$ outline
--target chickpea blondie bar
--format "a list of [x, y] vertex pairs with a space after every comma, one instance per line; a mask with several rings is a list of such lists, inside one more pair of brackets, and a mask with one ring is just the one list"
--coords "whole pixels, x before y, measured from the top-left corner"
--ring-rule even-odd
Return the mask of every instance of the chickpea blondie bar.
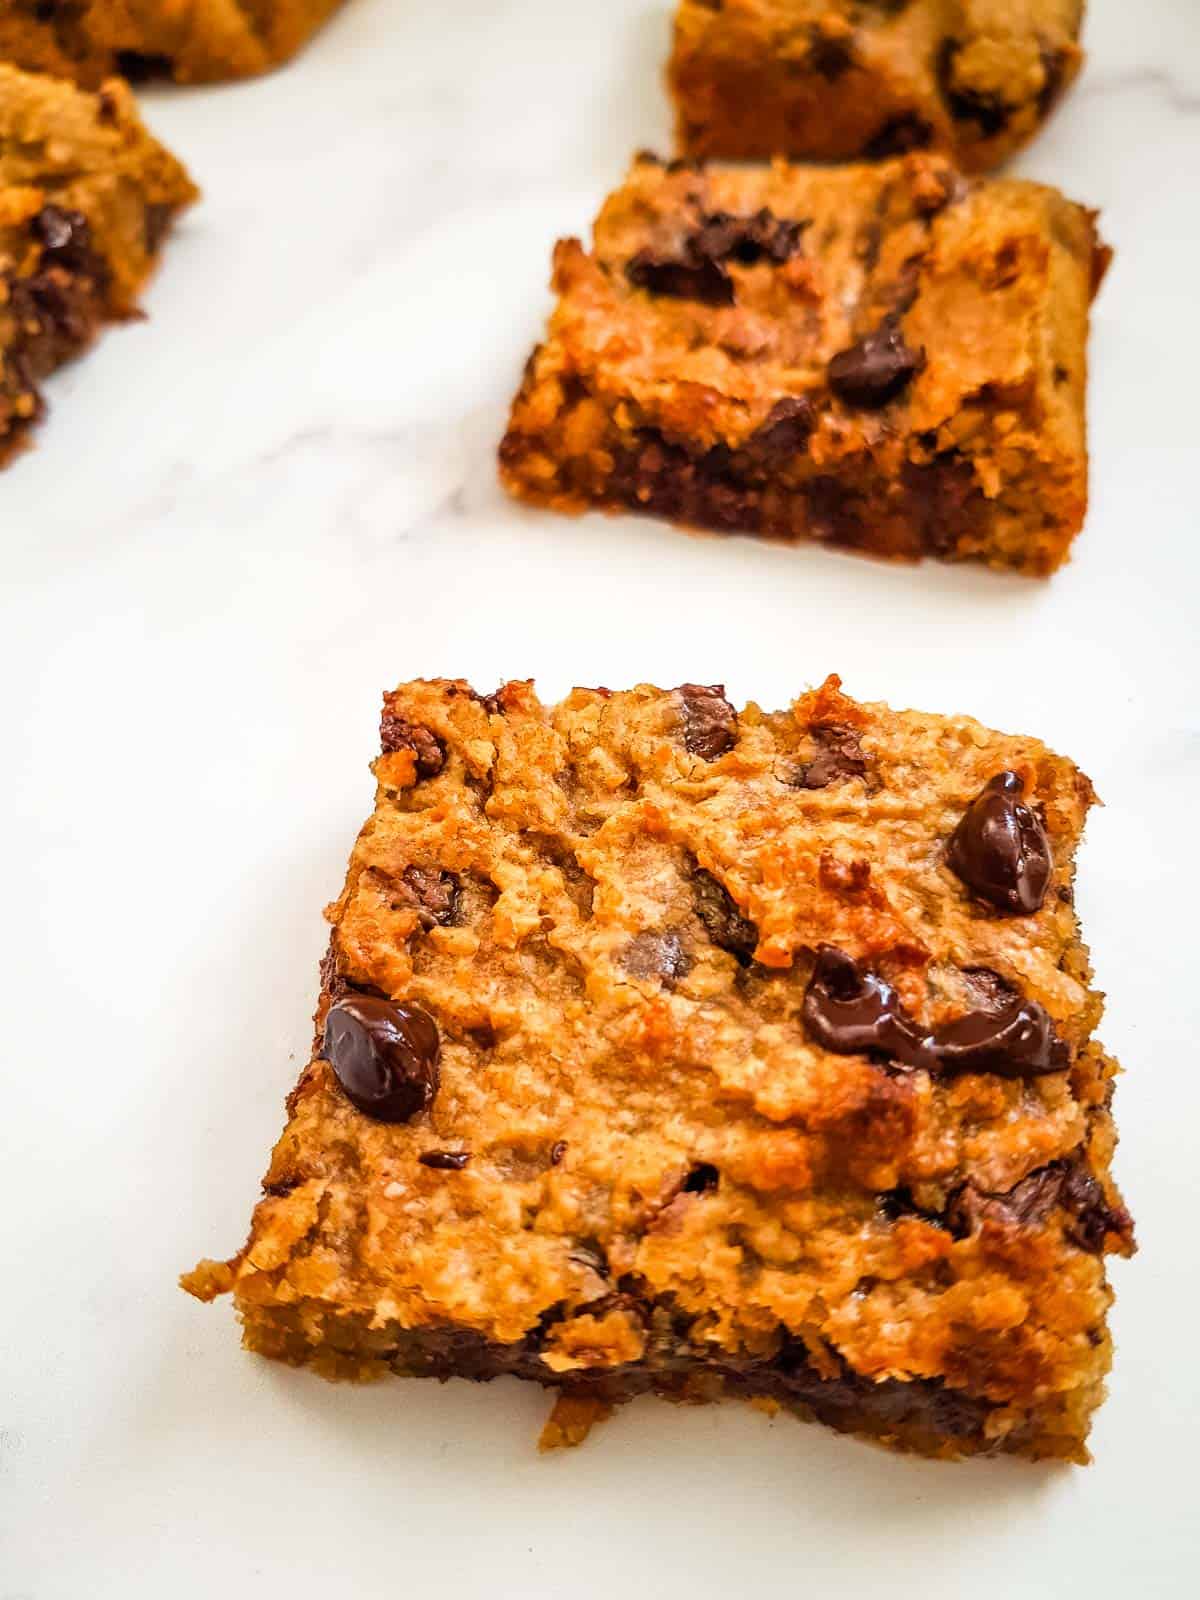
[[61, 81], [0, 65], [0, 465], [21, 445], [45, 409], [38, 382], [89, 344], [103, 322], [133, 315], [138, 291], [155, 264], [164, 240], [177, 214], [198, 195], [185, 169], [142, 125], [129, 86], [115, 79], [93, 95]]
[[410, 682], [385, 697], [375, 810], [355, 845], [324, 965], [313, 1056], [293, 1093], [245, 1247], [228, 1262], [203, 1261], [183, 1282], [200, 1299], [232, 1291], [249, 1349], [335, 1377], [521, 1375], [559, 1392], [544, 1444], [574, 1442], [615, 1403], [647, 1390], [690, 1402], [742, 1395], [902, 1449], [945, 1458], [999, 1452], [1079, 1461], [1110, 1360], [1105, 1254], [1132, 1252], [1132, 1224], [1111, 1178], [1113, 1062], [1092, 1037], [1101, 1009], [1072, 904], [1073, 858], [1093, 789], [1077, 768], [1033, 739], [992, 733], [970, 718], [929, 716], [850, 700], [834, 677], [781, 712], [734, 708], [719, 686], [579, 690], [548, 706], [522, 681], [482, 698], [463, 681]]
[[684, 154], [709, 158], [766, 159], [778, 154], [816, 161], [888, 156], [915, 149], [936, 149], [972, 172], [994, 167], [1033, 137], [1080, 69], [1083, 0], [680, 0], [669, 75], [676, 106], [679, 150]]
[[559, 243], [553, 256], [557, 304], [544, 342], [530, 359], [500, 452], [502, 481], [516, 496], [561, 510], [633, 508], [724, 531], [821, 540], [890, 557], [968, 559], [1043, 576], [1063, 562], [1088, 504], [1085, 399], [1089, 305], [1108, 259], [1091, 213], [1049, 188], [1018, 180], [966, 180], [940, 158], [920, 155], [844, 168], [694, 166], [642, 157], [599, 215], [590, 252], [572, 238]]
[[167, 74], [179, 82], [202, 82], [251, 76], [267, 71], [293, 56], [343, 0], [6, 0], [0, 11], [0, 59], [30, 69], [67, 77], [93, 89], [114, 73], [134, 79]]

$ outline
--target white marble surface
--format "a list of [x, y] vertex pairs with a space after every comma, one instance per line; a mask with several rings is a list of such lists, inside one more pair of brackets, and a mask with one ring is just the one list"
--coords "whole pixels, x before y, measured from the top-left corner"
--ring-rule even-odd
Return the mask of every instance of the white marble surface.
[[[207, 189], [148, 297], [149, 321], [114, 334], [50, 388], [53, 414], [37, 449], [1, 479], [2, 609], [5, 1070], [0, 1135], [0, 1600], [283, 1595], [711, 1596], [802, 1592], [943, 1597], [1193, 1595], [1199, 1539], [1192, 1467], [1198, 1388], [1196, 830], [1200, 777], [1197, 689], [1197, 284], [1200, 280], [1200, 8], [1191, 0], [1094, 0], [1087, 75], [1023, 168], [1100, 207], [1118, 258], [1096, 310], [1093, 373], [1094, 510], [1070, 568], [1044, 586], [968, 571], [890, 569], [827, 552], [689, 537], [652, 521], [554, 519], [505, 504], [492, 465], [505, 406], [542, 316], [551, 239], [582, 227], [634, 147], [665, 143], [665, 0], [355, 0], [291, 71], [240, 88], [147, 95], [148, 113]], [[372, 791], [367, 768], [381, 686], [413, 674], [536, 675], [547, 694], [580, 682], [726, 680], [734, 696], [776, 703], [835, 668], [855, 695], [950, 710], [1042, 735], [1082, 762], [1107, 802], [1088, 830], [1080, 901], [1109, 1006], [1103, 1037], [1123, 1058], [1119, 1171], [1140, 1226], [1141, 1257], [1116, 1267], [1118, 1360], [1090, 1471], [915, 1465], [745, 1409], [635, 1405], [575, 1454], [540, 1460], [531, 1447], [545, 1402], [518, 1385], [337, 1389], [241, 1355], [227, 1304], [202, 1309], [173, 1286], [179, 1269], [237, 1246], [308, 1035], [322, 919]]]

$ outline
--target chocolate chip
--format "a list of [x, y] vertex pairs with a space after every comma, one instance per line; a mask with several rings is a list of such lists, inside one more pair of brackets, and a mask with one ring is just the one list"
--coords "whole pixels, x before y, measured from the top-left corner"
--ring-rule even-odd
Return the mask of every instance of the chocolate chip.
[[933, 140], [934, 130], [927, 121], [914, 113], [901, 113], [887, 120], [867, 144], [863, 153], [870, 159], [881, 159], [927, 148]]
[[33, 217], [30, 225], [35, 237], [43, 247], [43, 263], [61, 266], [71, 271], [90, 271], [96, 263], [88, 220], [82, 213], [48, 203]]
[[1113, 1208], [1108, 1204], [1103, 1187], [1082, 1165], [1068, 1164], [1059, 1198], [1061, 1206], [1075, 1218], [1075, 1225], [1070, 1231], [1072, 1238], [1086, 1251], [1097, 1254], [1103, 1250], [1107, 1234], [1111, 1231], [1128, 1241], [1132, 1236], [1132, 1220], [1124, 1208]]
[[170, 76], [173, 70], [172, 58], [163, 54], [146, 53], [132, 50], [121, 50], [116, 53], [116, 71], [131, 83], [138, 84], [154, 78]]
[[828, 368], [829, 383], [834, 392], [848, 404], [865, 409], [876, 409], [886, 404], [897, 396], [924, 365], [924, 353], [913, 351], [907, 344], [895, 318], [888, 317], [878, 328], [832, 358]]
[[682, 1191], [689, 1193], [703, 1193], [711, 1191], [718, 1187], [720, 1175], [716, 1166], [706, 1162], [695, 1165], [689, 1172], [682, 1185]]
[[854, 50], [853, 37], [830, 35], [818, 29], [810, 31], [810, 40], [807, 60], [812, 70], [827, 81], [833, 82], [844, 76], [854, 63]]
[[708, 213], [677, 247], [669, 252], [645, 248], [635, 253], [626, 264], [626, 276], [633, 285], [658, 295], [696, 300], [709, 305], [732, 305], [735, 289], [726, 264], [752, 265], [765, 261], [781, 265], [801, 250], [801, 235], [808, 222], [777, 217], [766, 207], [748, 218], [724, 212]]
[[969, 1012], [939, 1028], [934, 1041], [939, 1068], [943, 1073], [988, 1072], [1007, 1078], [1027, 1077], [1062, 1071], [1070, 1064], [1067, 1044], [1056, 1036], [1050, 1016], [1038, 1002], [1022, 1000], [1017, 996], [1001, 1008]]
[[644, 979], [660, 978], [666, 988], [673, 988], [676, 982], [690, 971], [691, 963], [676, 932], [657, 932], [647, 930], [635, 936], [626, 947], [622, 957], [622, 965], [631, 976]]
[[428, 1168], [445, 1171], [462, 1171], [471, 1160], [471, 1152], [458, 1151], [434, 1150], [421, 1153], [418, 1157], [419, 1163]]
[[818, 790], [865, 775], [866, 763], [857, 732], [849, 728], [832, 725], [815, 726], [811, 731], [818, 748], [814, 759], [799, 770], [792, 782], [794, 787], [812, 790]]
[[407, 748], [415, 754], [418, 777], [433, 777], [442, 770], [446, 757], [445, 749], [440, 740], [426, 727], [412, 723], [386, 709], [380, 723], [381, 750], [385, 755]]
[[568, 1146], [568, 1141], [559, 1139], [551, 1147], [549, 1160], [552, 1167], [558, 1166], [562, 1161], [566, 1153]]
[[711, 306], [733, 305], [734, 301], [734, 286], [728, 274], [720, 264], [710, 261], [693, 261], [658, 255], [649, 250], [640, 250], [627, 262], [625, 272], [630, 283], [653, 294], [665, 297], [693, 300]]
[[945, 40], [939, 53], [937, 67], [938, 80], [942, 95], [954, 120], [974, 122], [983, 137], [993, 137], [1006, 129], [1015, 109], [994, 95], [980, 92], [958, 84], [955, 77], [955, 63], [962, 46], [961, 41]]
[[1026, 1227], [1042, 1224], [1057, 1204], [1073, 1219], [1066, 1232], [1076, 1245], [1090, 1253], [1101, 1253], [1110, 1231], [1127, 1241], [1132, 1235], [1132, 1220], [1124, 1209], [1109, 1206], [1101, 1183], [1076, 1159], [1055, 1160], [1029, 1174], [1006, 1193], [989, 1193], [967, 1183], [953, 1199], [948, 1214], [960, 1238], [977, 1230], [986, 1219]]
[[843, 951], [824, 944], [821, 948], [801, 1009], [806, 1028], [819, 1044], [834, 1053], [877, 1055], [904, 1066], [946, 1076], [985, 1072], [1008, 1078], [1024, 1078], [1062, 1071], [1069, 1065], [1069, 1047], [1055, 1034], [1050, 1016], [1038, 1002], [1023, 999], [1016, 992], [980, 1010], [972, 1010], [930, 1032], [906, 1014], [896, 990], [882, 977], [862, 967]]
[[692, 877], [693, 898], [696, 911], [713, 944], [731, 954], [744, 967], [751, 964], [758, 942], [758, 931], [754, 923], [742, 915], [735, 902], [722, 883], [706, 870], [697, 868]]
[[825, 944], [818, 951], [817, 961], [802, 1004], [802, 1016], [809, 1033], [825, 1048], [837, 1054], [879, 1054], [909, 1066], [931, 1070], [937, 1065], [931, 1042], [905, 1014], [896, 990], [877, 974], [863, 969], [846, 953]]
[[946, 858], [950, 868], [973, 892], [999, 909], [1014, 914], [1030, 915], [1041, 909], [1053, 870], [1053, 857], [1046, 830], [1036, 813], [1021, 800], [1025, 785], [1016, 773], [1007, 769], [993, 777], [967, 809], [951, 837]]
[[765, 420], [747, 441], [746, 450], [758, 461], [775, 462], [805, 451], [816, 421], [816, 411], [811, 401], [805, 397], [791, 396], [782, 398], [775, 403]]
[[418, 913], [422, 927], [427, 930], [435, 926], [452, 926], [459, 922], [462, 894], [460, 880], [452, 873], [435, 868], [411, 865], [401, 873], [401, 881]]
[[725, 697], [723, 685], [706, 686], [688, 683], [676, 690], [680, 697], [683, 725], [683, 742], [687, 751], [709, 762], [715, 761], [733, 747], [737, 740], [738, 728], [736, 711]]
[[365, 1114], [384, 1122], [405, 1122], [429, 1107], [438, 1091], [440, 1044], [436, 1023], [417, 1005], [363, 995], [353, 995], [339, 1000], [329, 1011], [325, 1023], [323, 1052], [349, 1101]]

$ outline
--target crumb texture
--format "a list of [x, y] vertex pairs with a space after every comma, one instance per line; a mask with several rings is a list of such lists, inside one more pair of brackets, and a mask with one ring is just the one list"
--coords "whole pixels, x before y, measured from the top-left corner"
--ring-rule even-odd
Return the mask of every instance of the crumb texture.
[[183, 166], [144, 128], [127, 84], [113, 79], [93, 95], [65, 83], [0, 65], [0, 463], [21, 445], [44, 409], [38, 382], [62, 362], [88, 346], [102, 322], [129, 316], [177, 214], [198, 194]]
[[52, 0], [8, 0], [0, 11], [0, 58], [24, 68], [70, 79], [92, 89], [117, 72], [133, 80], [166, 75], [186, 84], [257, 75], [291, 58], [343, 0]]
[[906, 560], [928, 555], [1045, 575], [1063, 562], [1088, 504], [1085, 401], [1088, 307], [1107, 260], [1092, 214], [1050, 188], [1019, 180], [967, 180], [939, 157], [917, 156], [840, 169], [699, 167], [641, 157], [596, 220], [592, 249], [568, 238], [555, 250], [553, 283], [558, 299], [544, 340], [530, 359], [500, 452], [501, 480], [519, 497], [561, 510], [634, 509], [723, 531], [819, 540]]
[[[733, 708], [719, 686], [580, 690], [548, 707], [521, 681], [483, 699], [461, 681], [412, 682], [386, 697], [375, 812], [360, 834], [331, 924], [313, 1058], [293, 1093], [246, 1247], [229, 1263], [203, 1262], [184, 1284], [205, 1299], [233, 1290], [250, 1348], [336, 1376], [519, 1374], [565, 1391], [543, 1443], [570, 1443], [614, 1403], [646, 1388], [692, 1401], [741, 1394], [892, 1444], [941, 1456], [1001, 1450], [1079, 1460], [1110, 1356], [1104, 1252], [1132, 1250], [1131, 1224], [1109, 1175], [1113, 1063], [1091, 1037], [1101, 1010], [1072, 906], [1073, 857], [1093, 791], [1081, 772], [1033, 739], [995, 734], [967, 718], [929, 716], [852, 702], [833, 678], [780, 713]], [[375, 1016], [384, 1000], [437, 1023], [440, 1085], [427, 1110], [387, 1123], [357, 1111], [321, 1047], [332, 1006]], [[1005, 846], [1010, 877], [1046, 856], [1034, 910], [1003, 909], [972, 886], [983, 849], [979, 804], [999, 772], [1020, 795], [1026, 835]], [[1054, 1048], [1035, 1068], [1009, 1038], [1018, 1007], [1041, 1019]], [[941, 1050], [911, 1066], [891, 1041], [898, 1026]], [[948, 844], [970, 813], [969, 839], [952, 868]]]
[[882, 157], [916, 149], [937, 150], [973, 172], [995, 167], [1034, 136], [1080, 69], [1083, 0], [910, 0], [896, 5], [861, 0], [681, 0], [677, 10], [669, 78], [675, 101], [678, 145], [683, 154], [707, 158], [764, 159], [779, 155], [818, 160]]

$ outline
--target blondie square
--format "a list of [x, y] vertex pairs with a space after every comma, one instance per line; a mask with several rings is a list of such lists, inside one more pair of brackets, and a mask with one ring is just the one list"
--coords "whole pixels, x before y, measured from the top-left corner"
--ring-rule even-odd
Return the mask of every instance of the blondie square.
[[1019, 180], [966, 180], [939, 157], [918, 156], [843, 168], [697, 166], [642, 157], [599, 214], [591, 250], [567, 238], [555, 250], [553, 283], [558, 299], [545, 339], [530, 359], [500, 452], [502, 481], [516, 496], [561, 510], [633, 508], [729, 532], [813, 538], [886, 556], [970, 559], [1039, 576], [1062, 563], [1088, 504], [1085, 398], [1089, 306], [1110, 254], [1098, 241], [1093, 214], [1049, 188]]
[[676, 106], [679, 150], [691, 156], [762, 160], [777, 155], [820, 160], [889, 156], [915, 149], [936, 149], [972, 172], [992, 168], [1033, 137], [1080, 69], [1083, 0], [836, 0], [680, 0], [669, 75]]
[[522, 681], [482, 698], [463, 681], [412, 682], [385, 696], [375, 809], [355, 845], [323, 969], [313, 1057], [293, 1092], [245, 1247], [228, 1262], [203, 1261], [183, 1282], [203, 1300], [232, 1290], [249, 1349], [335, 1377], [520, 1375], [559, 1394], [543, 1443], [574, 1442], [613, 1405], [644, 1390], [691, 1402], [740, 1395], [903, 1449], [945, 1458], [999, 1452], [1079, 1461], [1110, 1358], [1105, 1254], [1132, 1252], [1132, 1225], [1110, 1176], [1113, 1062], [1092, 1037], [1101, 1009], [1072, 904], [1073, 857], [1093, 791], [1084, 775], [1034, 739], [993, 733], [969, 718], [930, 716], [852, 701], [834, 677], [781, 712], [734, 708], [719, 686], [579, 690], [548, 706]]
[[164, 239], [178, 213], [198, 195], [184, 167], [143, 127], [127, 84], [114, 79], [93, 95], [67, 83], [0, 64], [0, 465], [22, 444], [45, 408], [37, 385], [51, 370], [89, 345], [101, 323], [135, 313], [137, 292], [155, 265]]
[[5, 0], [0, 9], [0, 58], [22, 67], [68, 77], [88, 87], [97, 87], [113, 73], [134, 79], [167, 74], [179, 82], [200, 82], [243, 77], [262, 73], [291, 58], [343, 0]]

